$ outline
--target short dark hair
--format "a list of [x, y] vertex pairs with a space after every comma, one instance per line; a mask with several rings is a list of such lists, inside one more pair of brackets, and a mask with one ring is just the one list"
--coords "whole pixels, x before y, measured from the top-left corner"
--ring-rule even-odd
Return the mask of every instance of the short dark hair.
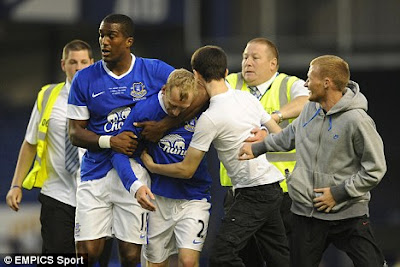
[[254, 43], [258, 43], [266, 45], [269, 49], [274, 57], [277, 59], [279, 65], [279, 54], [277, 46], [271, 41], [269, 39], [261, 37], [257, 37], [259, 38], [255, 38], [249, 41], [247, 44]]
[[87, 50], [90, 59], [93, 59], [93, 54], [91, 46], [86, 42], [82, 40], [76, 39], [71, 41], [64, 46], [63, 51], [62, 58], [65, 59], [67, 58], [70, 51], [76, 51]]
[[227, 58], [226, 54], [223, 49], [217, 46], [207, 45], [196, 50], [193, 54], [191, 59], [191, 63], [192, 69], [197, 71], [203, 78], [207, 83], [213, 80], [217, 80], [224, 79], [226, 74], [227, 66]]
[[130, 17], [123, 14], [109, 14], [111, 15], [107, 15], [102, 21], [102, 22], [107, 23], [113, 23], [120, 24], [121, 26], [122, 33], [126, 36], [124, 37], [133, 37], [135, 28], [133, 21]]

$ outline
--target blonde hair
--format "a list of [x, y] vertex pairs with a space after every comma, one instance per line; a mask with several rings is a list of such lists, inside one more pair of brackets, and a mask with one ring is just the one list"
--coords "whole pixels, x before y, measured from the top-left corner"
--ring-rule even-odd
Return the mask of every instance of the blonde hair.
[[165, 93], [169, 95], [172, 89], [172, 88], [176, 87], [179, 89], [180, 93], [180, 100], [185, 100], [189, 98], [189, 95], [191, 91], [195, 96], [197, 93], [197, 89], [195, 80], [194, 75], [193, 73], [185, 69], [181, 68], [182, 69], [177, 69], [171, 72], [165, 85]]
[[312, 65], [317, 66], [320, 77], [326, 77], [331, 78], [336, 87], [342, 91], [343, 91], [348, 84], [350, 79], [350, 72], [348, 63], [341, 58], [337, 56], [331, 55], [324, 55], [318, 57], [314, 59], [310, 62], [310, 66]]

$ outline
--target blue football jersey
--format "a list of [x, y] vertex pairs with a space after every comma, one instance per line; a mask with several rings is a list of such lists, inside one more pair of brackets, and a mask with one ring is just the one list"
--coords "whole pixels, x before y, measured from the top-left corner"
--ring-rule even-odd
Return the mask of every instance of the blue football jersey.
[[[158, 195], [170, 198], [179, 199], [201, 199], [205, 198], [210, 201], [210, 190], [212, 179], [208, 171], [206, 158], [204, 157], [194, 175], [191, 179], [179, 179], [151, 173], [151, 188], [152, 192]], [[144, 145], [148, 148], [148, 152], [153, 158], [156, 163], [166, 164], [179, 162], [183, 160], [193, 135], [197, 117], [179, 127], [172, 129], [157, 143], [146, 142], [148, 143], [141, 142], [141, 147], [135, 152], [135, 159], [140, 163], [140, 154]], [[147, 100], [139, 103], [133, 108], [120, 131], [132, 131], [140, 138], [141, 128], [136, 128], [132, 123], [148, 120], [153, 120], [158, 121], [168, 115], [160, 104], [161, 97], [153, 96]], [[126, 189], [129, 190], [133, 182], [137, 179], [132, 170], [127, 156], [120, 153], [113, 153], [113, 164], [117, 171]]]
[[[167, 80], [169, 75], [174, 69], [174, 68], [162, 61], [155, 59], [148, 59], [132, 56], [132, 64], [130, 69], [123, 75], [117, 76], [108, 69], [102, 60], [78, 72], [75, 76], [71, 85], [71, 89], [68, 102], [68, 117], [72, 119], [81, 120], [88, 120], [87, 129], [99, 135], [116, 135], [119, 131], [128, 115], [135, 104], [146, 99], [151, 96], [158, 93]], [[111, 149], [103, 149], [100, 151], [92, 151], [88, 150], [83, 157], [81, 167], [81, 177], [82, 181], [97, 179], [104, 177], [108, 171], [112, 168], [111, 159]]]

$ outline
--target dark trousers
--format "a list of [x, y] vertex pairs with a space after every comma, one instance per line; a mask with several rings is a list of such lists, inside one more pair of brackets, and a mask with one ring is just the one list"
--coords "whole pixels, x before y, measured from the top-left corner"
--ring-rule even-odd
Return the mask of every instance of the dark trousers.
[[372, 232], [369, 219], [365, 216], [335, 221], [326, 221], [303, 216], [293, 214], [293, 222], [296, 227], [292, 228], [291, 251], [291, 266], [302, 267], [318, 267], [324, 252], [331, 242], [337, 248], [347, 253], [353, 262], [355, 267], [380, 267], [384, 266], [384, 257], [381, 251], [378, 247]]
[[41, 212], [40, 216], [42, 243], [42, 253], [44, 254], [75, 253], [74, 231], [75, 217], [75, 207], [66, 204], [43, 194], [39, 194], [39, 200], [41, 204]]
[[283, 194], [278, 182], [273, 184], [263, 185], [254, 187], [237, 189], [235, 195], [233, 203], [226, 213], [215, 241], [210, 258], [210, 267], [216, 266], [220, 267], [227, 266], [245, 266], [242, 260], [239, 256], [239, 251], [242, 250], [253, 236], [256, 238], [261, 252], [269, 267], [277, 266], [282, 267], [289, 266], [289, 251], [283, 223], [279, 211]]
[[[264, 258], [260, 250], [259, 245], [257, 240], [254, 235], [242, 250], [239, 251], [239, 256], [242, 260], [245, 266], [251, 267], [252, 266], [262, 267], [266, 265]], [[285, 230], [289, 245], [290, 245], [290, 241], [292, 225], [292, 213], [290, 209], [292, 201], [287, 191], [283, 196], [282, 202], [280, 206], [280, 212], [285, 228]], [[229, 209], [234, 201], [234, 197], [232, 187], [227, 192], [224, 201], [224, 210], [226, 214]]]

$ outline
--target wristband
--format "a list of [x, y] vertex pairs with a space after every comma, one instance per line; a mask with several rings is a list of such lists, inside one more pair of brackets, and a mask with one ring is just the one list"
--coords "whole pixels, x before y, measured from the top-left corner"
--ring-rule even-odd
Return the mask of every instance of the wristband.
[[21, 189], [22, 190], [21, 186], [17, 185], [13, 185], [13, 187], [12, 185], [10, 189], [17, 188]]
[[110, 140], [112, 136], [110, 135], [103, 135], [99, 137], [98, 143], [100, 148], [111, 148]]

